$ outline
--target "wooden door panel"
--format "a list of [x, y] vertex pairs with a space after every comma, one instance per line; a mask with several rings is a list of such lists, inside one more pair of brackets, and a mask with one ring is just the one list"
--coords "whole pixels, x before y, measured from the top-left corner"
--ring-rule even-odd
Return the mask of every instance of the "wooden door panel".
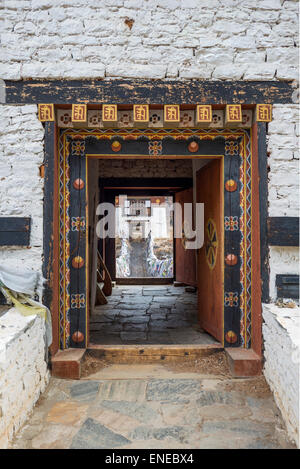
[[218, 159], [211, 162], [197, 172], [196, 178], [197, 194], [197, 202], [204, 203], [204, 242], [203, 247], [198, 250], [197, 269], [198, 297], [198, 306], [199, 320], [201, 327], [211, 334], [218, 340], [222, 342], [223, 338], [223, 231], [222, 216], [223, 212], [222, 205], [222, 195], [223, 184], [221, 174], [221, 160]]
[[[197, 285], [196, 276], [196, 253], [194, 249], [185, 249], [184, 244], [182, 238], [176, 238], [175, 242], [176, 248], [176, 260], [175, 264], [176, 268], [176, 280], [183, 283], [196, 286]], [[182, 209], [182, 222], [184, 219], [184, 203], [193, 203], [193, 188], [190, 188], [179, 192], [175, 194], [175, 202], [181, 203]], [[179, 222], [178, 221], [175, 216], [175, 223]], [[181, 225], [178, 230], [182, 230]]]

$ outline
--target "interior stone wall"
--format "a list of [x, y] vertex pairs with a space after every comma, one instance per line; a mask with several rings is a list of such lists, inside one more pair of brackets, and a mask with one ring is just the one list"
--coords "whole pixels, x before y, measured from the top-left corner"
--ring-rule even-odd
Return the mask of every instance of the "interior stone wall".
[[153, 177], [157, 178], [170, 177], [168, 178], [177, 177], [193, 177], [192, 165], [192, 161], [187, 159], [185, 160], [158, 160], [150, 160], [142, 159], [137, 161], [121, 159], [117, 160], [108, 159], [99, 160], [99, 176], [104, 178], [117, 177], [140, 177], [149, 178]]

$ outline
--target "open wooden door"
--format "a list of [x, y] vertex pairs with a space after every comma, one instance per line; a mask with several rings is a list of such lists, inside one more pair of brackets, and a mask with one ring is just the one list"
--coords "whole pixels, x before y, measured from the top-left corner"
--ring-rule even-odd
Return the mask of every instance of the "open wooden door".
[[223, 342], [223, 272], [222, 268], [223, 262], [223, 229], [222, 218], [223, 214], [222, 199], [223, 184], [220, 159], [216, 159], [209, 163], [197, 172], [196, 176], [197, 202], [204, 203], [204, 242], [203, 247], [198, 250], [197, 274], [198, 292], [198, 310], [200, 326], [221, 342]]
[[[176, 248], [175, 250], [176, 254], [176, 260], [175, 264], [176, 272], [176, 281], [181, 282], [185, 284], [195, 286], [197, 285], [196, 274], [196, 253], [194, 249], [185, 249], [184, 242], [184, 238], [176, 238], [175, 242]], [[193, 188], [189, 188], [179, 192], [175, 193], [175, 202], [180, 203], [182, 210], [182, 215], [184, 220], [184, 203], [193, 203]], [[177, 223], [176, 215], [175, 217], [175, 223]], [[179, 230], [182, 230], [182, 227], [179, 227]]]

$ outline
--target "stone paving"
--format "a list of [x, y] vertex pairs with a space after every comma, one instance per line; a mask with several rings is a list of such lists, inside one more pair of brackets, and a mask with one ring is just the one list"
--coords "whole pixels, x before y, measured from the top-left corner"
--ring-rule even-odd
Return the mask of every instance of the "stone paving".
[[134, 278], [140, 278], [147, 277], [147, 262], [146, 258], [147, 248], [147, 240], [135, 241], [131, 241], [130, 267], [131, 277]]
[[[47, 390], [36, 406], [28, 422], [18, 434], [10, 447], [21, 449], [81, 449], [112, 449], [163, 448], [167, 449], [220, 448], [230, 449], [243, 448], [275, 449], [294, 447], [288, 442], [279, 412], [270, 393], [261, 397], [236, 389], [228, 391], [228, 383], [233, 382], [239, 384], [246, 380], [233, 380], [227, 377], [200, 375], [196, 373], [178, 373], [166, 369], [161, 365], [113, 365], [97, 373], [98, 378], [77, 381], [52, 379]], [[118, 376], [127, 376], [120, 380]]]
[[217, 343], [212, 337], [199, 329], [197, 322], [197, 293], [186, 292], [184, 287], [176, 287], [172, 285], [156, 286], [134, 286], [115, 286], [112, 296], [108, 297], [108, 304], [97, 307], [90, 321], [90, 342], [94, 344], [105, 344], [109, 345], [126, 344], [202, 344]]

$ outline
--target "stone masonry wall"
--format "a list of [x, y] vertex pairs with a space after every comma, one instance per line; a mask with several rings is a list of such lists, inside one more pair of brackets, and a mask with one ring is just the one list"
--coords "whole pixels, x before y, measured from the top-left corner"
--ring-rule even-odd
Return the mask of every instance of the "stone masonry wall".
[[45, 329], [45, 324], [43, 319], [37, 316], [22, 316], [13, 308], [0, 317], [0, 449], [7, 448], [9, 442], [20, 427], [24, 424], [43, 390], [44, 391], [49, 379], [49, 373], [45, 359], [45, 343], [44, 339]]
[[[295, 217], [299, 216], [299, 112], [298, 105], [274, 105], [273, 110], [273, 120], [268, 126], [268, 149], [269, 183], [268, 181], [269, 216], [286, 216]], [[269, 259], [270, 265], [270, 296], [272, 301], [276, 300], [276, 285], [275, 287], [276, 274], [299, 274], [299, 249], [296, 247], [281, 247], [271, 246]]]
[[[44, 129], [37, 117], [37, 105], [15, 106], [0, 105], [0, 216], [28, 216], [32, 217], [32, 223], [29, 248], [0, 246], [0, 264], [20, 269], [24, 267], [38, 271], [42, 269], [43, 223], [43, 180], [40, 176], [39, 167], [42, 163], [44, 158]], [[22, 316], [12, 307], [7, 313], [0, 317], [0, 448], [6, 448], [13, 435], [24, 423], [48, 381], [49, 375], [45, 359], [44, 322], [41, 318], [32, 316], [26, 317]]]
[[268, 149], [269, 155], [268, 159], [269, 171], [269, 216], [299, 216], [299, 110], [298, 105], [273, 105], [273, 120], [268, 126]]
[[41, 271], [42, 264], [43, 226], [43, 180], [40, 176], [38, 167], [42, 164], [44, 157], [44, 129], [37, 117], [37, 105], [15, 106], [0, 105], [0, 211], [0, 216], [32, 216], [32, 224], [29, 248], [11, 247], [0, 247], [0, 264], [5, 263], [20, 268], [25, 267]]
[[17, 80], [24, 78], [96, 78], [113, 77], [161, 78], [244, 79], [248, 80], [297, 79], [298, 2], [290, 0], [67, 0], [0, 0], [0, 29], [1, 33], [0, 74], [1, 78]]
[[99, 177], [142, 177], [147, 178], [156, 177], [154, 178], [163, 177], [193, 177], [192, 165], [191, 160], [141, 160], [137, 161], [125, 160], [99, 160]]

